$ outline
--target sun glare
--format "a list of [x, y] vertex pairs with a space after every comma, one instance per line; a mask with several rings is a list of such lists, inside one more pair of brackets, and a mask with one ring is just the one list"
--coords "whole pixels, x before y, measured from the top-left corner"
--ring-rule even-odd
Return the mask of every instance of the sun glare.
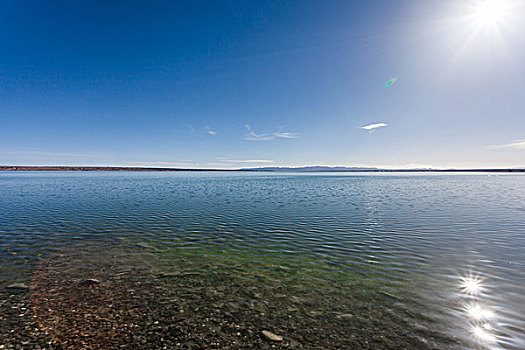
[[483, 328], [479, 326], [473, 326], [472, 329], [473, 334], [478, 338], [483, 341], [488, 342], [495, 342], [496, 340], [495, 336], [491, 333]]
[[494, 26], [500, 24], [506, 20], [509, 14], [509, 0], [479, 0], [475, 7], [474, 14], [475, 19], [480, 25], [489, 26]]
[[475, 304], [467, 306], [466, 310], [468, 314], [472, 319], [477, 320], [489, 320], [495, 317], [494, 313], [490, 310], [486, 308], [482, 308], [479, 304]]
[[464, 293], [472, 295], [476, 295], [480, 293], [482, 289], [482, 281], [480, 278], [476, 277], [462, 277], [461, 287]]

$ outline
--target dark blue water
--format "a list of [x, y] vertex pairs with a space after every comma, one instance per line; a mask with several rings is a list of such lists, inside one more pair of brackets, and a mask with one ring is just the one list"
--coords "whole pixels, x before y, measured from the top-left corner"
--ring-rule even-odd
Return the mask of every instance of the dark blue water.
[[[276, 174], [254, 173], [119, 173], [99, 172], [73, 173], [3, 172], [0, 179], [0, 289], [17, 281], [32, 285], [29, 293], [37, 321], [60, 342], [65, 340], [58, 316], [38, 316], [38, 308], [45, 308], [45, 301], [57, 309], [69, 307], [68, 298], [52, 299], [31, 297], [52, 294], [59, 278], [77, 279], [104, 271], [125, 276], [130, 267], [160, 291], [153, 300], [198, 283], [231, 304], [229, 314], [240, 304], [235, 318], [240, 325], [255, 317], [247, 311], [257, 313], [258, 323], [274, 329], [280, 324], [283, 337], [299, 347], [315, 344], [329, 348], [351, 347], [352, 333], [371, 347], [407, 347], [407, 338], [416, 347], [443, 348], [525, 348], [525, 175], [449, 174]], [[333, 334], [331, 340], [315, 335], [320, 331]], [[109, 256], [114, 260], [105, 267], [97, 265]], [[304, 335], [309, 327], [316, 328], [315, 334]], [[245, 291], [252, 289], [255, 296], [243, 296]], [[187, 293], [176, 296], [182, 304]], [[259, 299], [261, 307], [249, 303]]]

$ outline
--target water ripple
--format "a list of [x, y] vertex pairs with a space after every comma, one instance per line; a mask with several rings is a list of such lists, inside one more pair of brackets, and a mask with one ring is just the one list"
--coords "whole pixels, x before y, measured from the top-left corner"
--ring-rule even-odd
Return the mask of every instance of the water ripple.
[[[72, 245], [102, 247], [116, 243], [136, 245], [154, 253], [159, 268], [167, 268], [182, 256], [198, 270], [201, 259], [255, 285], [260, 280], [288, 282], [297, 281], [319, 289], [330, 288], [367, 303], [372, 294], [375, 307], [402, 319], [413, 334], [424, 328], [432, 334], [446, 336], [465, 344], [489, 348], [525, 348], [525, 300], [523, 294], [525, 286], [525, 175], [489, 176], [479, 175], [325, 175], [150, 173], [0, 173], [0, 279], [6, 283], [29, 278], [40, 260]], [[364, 288], [360, 295], [356, 286]]]

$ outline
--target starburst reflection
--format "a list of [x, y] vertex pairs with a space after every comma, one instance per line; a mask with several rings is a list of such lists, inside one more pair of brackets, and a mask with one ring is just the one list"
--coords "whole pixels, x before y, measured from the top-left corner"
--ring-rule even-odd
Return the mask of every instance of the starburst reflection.
[[462, 282], [461, 283], [461, 287], [463, 292], [470, 295], [476, 295], [482, 292], [482, 282], [481, 278], [473, 276], [469, 276], [471, 277], [465, 277], [461, 278]]
[[463, 298], [467, 298], [464, 305], [463, 316], [467, 324], [470, 328], [470, 334], [473, 339], [487, 345], [491, 344], [493, 345], [498, 342], [497, 329], [497, 316], [493, 310], [485, 304], [484, 299], [488, 297], [486, 284], [482, 278], [472, 273], [459, 279], [461, 280], [459, 286]]
[[473, 304], [466, 307], [467, 314], [473, 319], [476, 320], [489, 320], [495, 317], [495, 314], [490, 310], [486, 308], [483, 308], [481, 305], [477, 304]]
[[480, 340], [484, 341], [485, 342], [495, 342], [496, 340], [495, 336], [488, 330], [484, 327], [477, 326], [473, 326], [472, 331], [473, 335]]

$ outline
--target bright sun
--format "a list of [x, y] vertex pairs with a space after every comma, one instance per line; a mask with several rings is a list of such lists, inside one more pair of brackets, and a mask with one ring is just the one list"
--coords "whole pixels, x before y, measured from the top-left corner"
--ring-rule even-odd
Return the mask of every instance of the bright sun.
[[494, 26], [502, 23], [508, 18], [509, 14], [509, 0], [480, 0], [476, 4], [473, 15], [477, 23], [484, 26]]

